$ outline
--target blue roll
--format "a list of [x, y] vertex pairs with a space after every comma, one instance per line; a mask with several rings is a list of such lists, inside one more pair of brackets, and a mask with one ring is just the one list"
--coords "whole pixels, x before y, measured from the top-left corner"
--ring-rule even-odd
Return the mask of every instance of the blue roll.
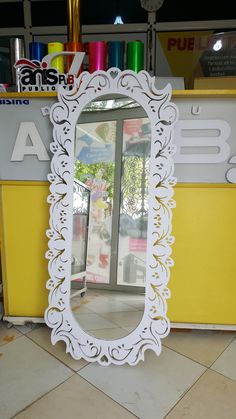
[[119, 68], [121, 70], [125, 69], [124, 68], [124, 42], [122, 41], [110, 41], [108, 44], [108, 68], [115, 67]]
[[42, 43], [38, 42], [32, 42], [29, 44], [30, 56], [30, 60], [36, 60], [41, 61], [42, 59], [46, 54], [46, 45]]

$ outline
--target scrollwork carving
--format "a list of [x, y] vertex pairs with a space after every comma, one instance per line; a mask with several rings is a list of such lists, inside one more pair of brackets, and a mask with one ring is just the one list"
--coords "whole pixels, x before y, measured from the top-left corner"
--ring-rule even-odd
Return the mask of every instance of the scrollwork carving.
[[[169, 321], [167, 317], [167, 306], [166, 301], [170, 294], [167, 286], [172, 265], [171, 254], [171, 246], [173, 239], [171, 232], [172, 209], [175, 203], [172, 198], [175, 181], [173, 174], [173, 158], [174, 148], [172, 144], [173, 128], [178, 116], [178, 111], [174, 104], [170, 102], [171, 94], [170, 85], [161, 91], [157, 91], [154, 86], [154, 78], [144, 71], [137, 74], [129, 70], [122, 72], [117, 69], [111, 69], [106, 72], [100, 71], [90, 74], [85, 72], [80, 75], [73, 90], [67, 91], [60, 88], [58, 95], [58, 102], [52, 107], [50, 116], [53, 124], [53, 141], [51, 145], [53, 156], [51, 164], [51, 173], [48, 177], [50, 183], [50, 194], [48, 198], [50, 205], [50, 228], [47, 232], [49, 249], [46, 254], [50, 278], [46, 284], [49, 291], [49, 305], [45, 313], [45, 321], [52, 330], [52, 344], [62, 339], [66, 344], [66, 350], [76, 359], [83, 358], [88, 361], [96, 361], [103, 365], [127, 363], [133, 365], [144, 359], [144, 353], [146, 349], [153, 349], [158, 356], [161, 351], [161, 341], [169, 332]], [[140, 104], [146, 112], [151, 124], [152, 136], [151, 143], [148, 226], [145, 309], [142, 320], [135, 330], [125, 337], [110, 341], [101, 340], [91, 336], [81, 329], [73, 315], [70, 306], [71, 246], [72, 237], [74, 138], [75, 126], [80, 114], [90, 101], [110, 93], [128, 96]]]

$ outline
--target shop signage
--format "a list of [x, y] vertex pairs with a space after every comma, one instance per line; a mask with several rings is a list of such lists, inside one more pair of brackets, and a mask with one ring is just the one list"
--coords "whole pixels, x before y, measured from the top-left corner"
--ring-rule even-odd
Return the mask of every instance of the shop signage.
[[214, 34], [212, 30], [206, 31], [183, 31], [161, 32], [157, 33], [156, 60], [156, 76], [164, 74], [170, 77], [183, 77], [185, 81], [185, 89], [192, 88], [194, 78], [205, 76], [234, 76], [236, 73], [236, 39], [235, 32], [223, 32]]
[[[24, 92], [50, 92], [57, 91], [58, 87], [61, 85], [69, 90], [73, 87], [75, 79], [79, 72], [85, 53], [79, 52], [62, 51], [49, 54], [44, 57], [41, 62], [34, 60], [29, 60], [25, 58], [20, 59], [15, 63], [15, 67], [18, 71], [19, 82], [21, 91]], [[67, 74], [60, 74], [57, 69], [52, 66], [52, 60], [59, 56], [66, 56], [68, 55], [73, 55], [73, 60], [70, 68]]]
[[[203, 98], [199, 99], [187, 98], [174, 100], [178, 106], [180, 117], [174, 128], [175, 135], [174, 140], [176, 147], [176, 152], [174, 156], [175, 166], [175, 175], [179, 182], [188, 183], [236, 183], [236, 144], [235, 140], [236, 124], [235, 114], [236, 98], [221, 98]], [[49, 172], [51, 159], [50, 144], [52, 140], [52, 127], [49, 117], [50, 108], [55, 102], [55, 97], [41, 98], [0, 98], [0, 122], [1, 128], [0, 179], [7, 180], [46, 180]], [[114, 159], [114, 144], [98, 148], [94, 143], [86, 144], [80, 149], [76, 149], [76, 157], [85, 164], [91, 164], [100, 161], [110, 161]], [[90, 124], [83, 123], [82, 115], [80, 121], [83, 125], [83, 129], [89, 129]], [[125, 124], [124, 130], [130, 129], [133, 133], [134, 126]], [[91, 122], [95, 124], [97, 116], [91, 114]], [[131, 109], [128, 115], [132, 120]]]
[[230, 147], [227, 141], [230, 137], [231, 129], [229, 123], [224, 120], [219, 119], [217, 120], [197, 119], [195, 120], [180, 120], [175, 130], [175, 134], [179, 140], [177, 143], [177, 152], [175, 156], [175, 162], [178, 163], [188, 164], [190, 163], [194, 164], [215, 163], [225, 162], [230, 156]]
[[50, 162], [51, 158], [50, 143], [52, 140], [52, 126], [49, 117], [49, 109], [55, 101], [55, 97], [41, 98], [37, 97], [33, 98], [9, 98], [10, 104], [4, 97], [0, 98], [0, 119], [1, 131], [0, 146], [1, 150], [0, 157], [0, 179], [5, 180], [32, 180], [45, 181], [50, 170]]
[[0, 105], [29, 105], [29, 100], [27, 99], [0, 99]]

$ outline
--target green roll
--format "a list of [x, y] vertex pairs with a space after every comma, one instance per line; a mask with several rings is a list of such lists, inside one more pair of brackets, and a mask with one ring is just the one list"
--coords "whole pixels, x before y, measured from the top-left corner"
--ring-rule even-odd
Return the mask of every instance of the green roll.
[[140, 41], [134, 41], [132, 42], [128, 42], [127, 45], [127, 69], [130, 69], [134, 71], [134, 72], [138, 72], [144, 69], [144, 43]]

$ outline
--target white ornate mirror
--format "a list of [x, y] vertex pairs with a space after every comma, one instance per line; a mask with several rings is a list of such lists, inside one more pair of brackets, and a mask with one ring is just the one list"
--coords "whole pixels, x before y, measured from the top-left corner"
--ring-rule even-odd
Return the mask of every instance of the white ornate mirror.
[[[170, 102], [171, 92], [170, 85], [162, 91], [156, 91], [153, 79], [144, 71], [137, 74], [129, 70], [123, 72], [114, 68], [106, 72], [82, 73], [73, 91], [58, 90], [58, 102], [51, 108], [51, 118], [54, 128], [53, 133], [51, 173], [49, 177], [51, 194], [48, 199], [50, 211], [49, 249], [47, 253], [50, 278], [46, 284], [49, 291], [49, 306], [45, 313], [45, 321], [52, 330], [52, 344], [62, 339], [66, 344], [66, 350], [76, 359], [83, 358], [88, 361], [96, 361], [103, 365], [128, 363], [134, 365], [143, 360], [145, 349], [153, 349], [158, 356], [161, 351], [161, 339], [169, 334], [166, 300], [169, 296], [168, 283], [172, 261], [170, 257], [172, 244], [171, 229], [174, 178], [172, 157], [174, 150], [172, 143], [173, 127], [178, 115], [175, 105]], [[87, 250], [76, 242], [76, 229], [86, 229], [85, 215], [88, 211], [88, 192], [90, 196], [87, 257], [84, 276], [79, 276], [77, 281], [96, 282], [95, 286], [82, 288], [85, 298], [73, 286], [81, 256]], [[97, 315], [102, 313], [101, 317], [110, 333], [101, 334], [101, 330], [85, 322], [86, 309], [89, 318], [95, 320]], [[136, 307], [132, 315], [135, 319], [131, 328], [117, 322], [117, 318], [131, 316], [131, 299], [135, 294]], [[113, 297], [105, 283], [117, 276], [118, 292]], [[141, 282], [134, 293], [130, 282], [126, 288], [127, 271], [131, 282], [135, 271]], [[94, 143], [102, 142], [96, 149], [104, 161], [103, 165], [95, 166], [98, 161], [91, 151]], [[114, 308], [112, 313], [101, 309], [104, 303]], [[125, 309], [118, 317], [116, 312], [117, 305]], [[77, 195], [80, 188], [84, 199], [84, 205]], [[100, 126], [95, 125], [99, 113]], [[104, 301], [107, 296], [111, 299], [108, 304]], [[106, 257], [102, 254], [106, 246]], [[124, 294], [126, 299], [118, 298]], [[80, 217], [80, 225], [76, 220]], [[99, 313], [94, 312], [96, 306]], [[136, 139], [134, 133], [139, 133]]]

